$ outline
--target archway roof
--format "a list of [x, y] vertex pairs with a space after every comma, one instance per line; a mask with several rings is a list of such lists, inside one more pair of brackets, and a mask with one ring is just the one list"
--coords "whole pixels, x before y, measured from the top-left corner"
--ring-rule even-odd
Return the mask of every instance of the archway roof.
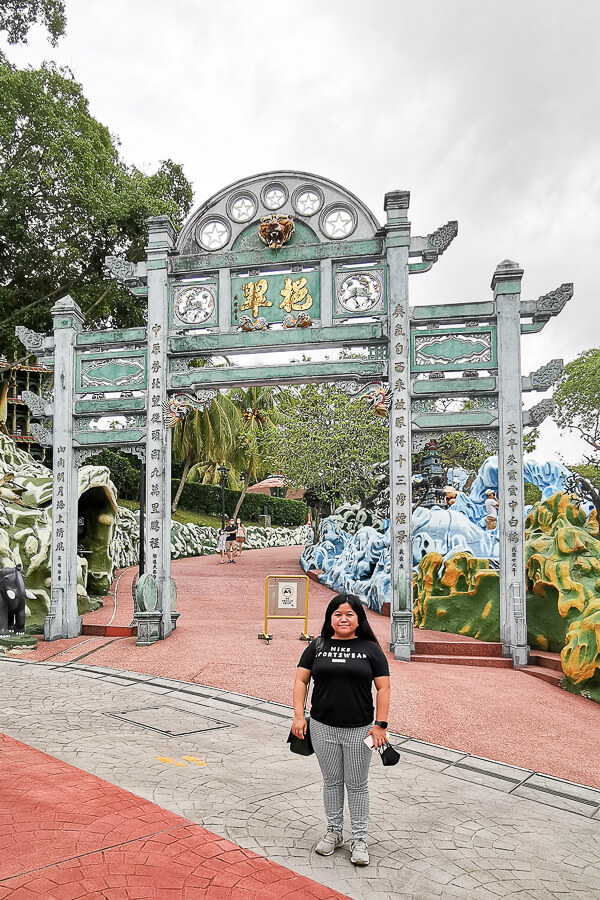
[[321, 176], [298, 171], [275, 171], [256, 175], [237, 181], [216, 193], [199, 207], [188, 219], [178, 237], [176, 248], [181, 254], [242, 249], [244, 234], [263, 217], [273, 215], [292, 215], [296, 223], [303, 224], [302, 232], [313, 243], [332, 243], [342, 240], [369, 240], [381, 229], [378, 221], [369, 209], [356, 196], [340, 185]]

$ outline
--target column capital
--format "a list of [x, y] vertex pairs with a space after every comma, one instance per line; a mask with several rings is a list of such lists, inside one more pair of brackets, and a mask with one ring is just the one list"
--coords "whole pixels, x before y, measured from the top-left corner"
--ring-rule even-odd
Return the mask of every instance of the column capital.
[[506, 259], [498, 264], [492, 278], [491, 287], [494, 292], [494, 295], [510, 293], [520, 293], [520, 285], [524, 270], [519, 267], [519, 263]]
[[84, 314], [78, 305], [69, 294], [55, 302], [51, 310], [54, 329], [69, 328], [74, 328], [79, 332], [84, 321]]
[[148, 250], [169, 249], [174, 245], [177, 233], [174, 225], [171, 219], [168, 215], [160, 215], [147, 218], [146, 222], [148, 229]]
[[385, 194], [384, 203], [384, 208], [387, 214], [387, 220], [388, 224], [396, 224], [399, 220], [404, 221], [407, 219], [406, 210], [408, 210], [410, 202], [410, 191], [393, 191]]

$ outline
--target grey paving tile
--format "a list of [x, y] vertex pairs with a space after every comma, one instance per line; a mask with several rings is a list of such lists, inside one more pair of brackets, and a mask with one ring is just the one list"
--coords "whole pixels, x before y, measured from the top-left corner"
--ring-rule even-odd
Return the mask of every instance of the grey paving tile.
[[519, 782], [513, 779], [509, 779], [504, 776], [486, 772], [466, 766], [455, 765], [444, 770], [444, 774], [450, 777], [509, 793], [517, 787]]
[[495, 775], [518, 782], [520, 782], [533, 775], [533, 771], [523, 768], [509, 765], [470, 754], [467, 757], [454, 764], [459, 767], [468, 767], [482, 772]]
[[400, 749], [404, 752], [431, 759], [450, 765], [464, 758], [467, 754], [432, 744], [413, 739], [409, 739], [403, 742]]
[[543, 774], [532, 774], [527, 780], [527, 786], [531, 788], [535, 788], [574, 799], [586, 801], [592, 805], [600, 807], [600, 790]]
[[524, 798], [562, 810], [578, 814], [578, 815], [590, 818], [598, 813], [598, 807], [591, 805], [583, 800], [567, 797], [563, 795], [540, 790], [530, 786], [528, 782], [512, 791], [512, 795]]
[[[349, 841], [331, 858], [318, 857], [313, 851], [324, 830], [319, 769], [315, 759], [294, 758], [285, 748], [285, 731], [289, 726], [290, 708], [204, 686], [85, 667], [21, 665], [4, 666], [0, 689], [2, 728], [9, 734], [138, 794], [356, 900], [497, 900], [547, 900], [551, 897], [598, 899], [600, 860], [600, 818], [589, 819], [589, 796], [568, 800], [588, 807], [586, 816], [542, 805], [539, 790], [529, 788], [536, 802], [455, 776], [461, 762], [471, 766], [473, 775], [513, 786], [521, 770], [405, 738], [401, 764], [393, 770], [371, 765], [371, 867], [361, 872], [350, 864]], [[237, 727], [189, 735], [164, 735], [114, 718], [110, 713], [165, 706], [234, 723]], [[156, 757], [182, 761], [186, 755], [200, 758], [207, 766], [171, 766]], [[12, 708], [20, 711], [19, 716], [5, 713]]]

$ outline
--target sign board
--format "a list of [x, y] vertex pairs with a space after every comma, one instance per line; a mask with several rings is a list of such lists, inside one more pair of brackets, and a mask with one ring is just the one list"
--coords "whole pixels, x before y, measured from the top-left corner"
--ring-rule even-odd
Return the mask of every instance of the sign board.
[[264, 631], [257, 636], [268, 643], [273, 637], [268, 631], [268, 619], [279, 619], [304, 620], [304, 630], [299, 636], [301, 640], [309, 640], [313, 639], [308, 633], [308, 577], [304, 575], [270, 575], [266, 577], [265, 594], [265, 624]]

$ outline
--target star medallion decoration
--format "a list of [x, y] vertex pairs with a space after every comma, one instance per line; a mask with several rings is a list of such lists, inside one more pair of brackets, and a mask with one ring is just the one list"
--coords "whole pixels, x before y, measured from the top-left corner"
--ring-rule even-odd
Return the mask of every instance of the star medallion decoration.
[[299, 195], [296, 201], [296, 206], [301, 215], [307, 216], [311, 216], [319, 210], [321, 203], [321, 198], [315, 191], [306, 191]]
[[329, 214], [326, 219], [324, 225], [326, 234], [331, 238], [342, 238], [347, 236], [353, 229], [353, 218], [350, 213], [343, 209], [339, 209]]
[[285, 196], [284, 191], [279, 188], [272, 188], [267, 191], [264, 197], [265, 206], [269, 209], [275, 210], [281, 207], [285, 201]]
[[222, 248], [227, 242], [229, 235], [229, 231], [226, 225], [217, 221], [213, 221], [208, 223], [202, 228], [200, 236], [203, 246], [210, 250]]
[[251, 199], [246, 196], [241, 196], [232, 204], [231, 211], [231, 218], [238, 222], [245, 222], [250, 220], [254, 214], [255, 210], [255, 205]]

